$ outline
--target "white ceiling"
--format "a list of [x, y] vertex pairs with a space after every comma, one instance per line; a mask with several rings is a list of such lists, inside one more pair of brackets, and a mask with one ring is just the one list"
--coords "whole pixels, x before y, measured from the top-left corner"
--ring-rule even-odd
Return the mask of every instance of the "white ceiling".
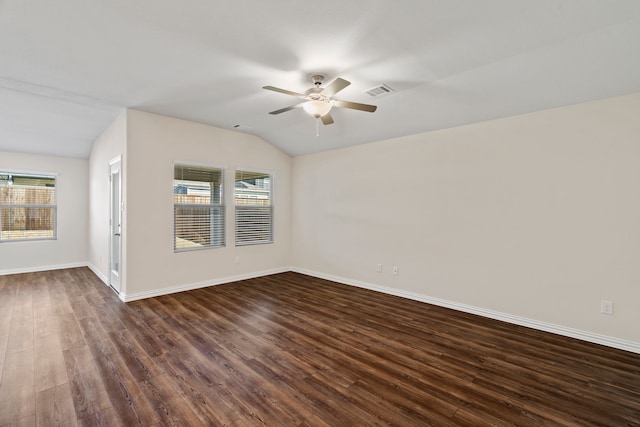
[[[640, 91], [640, 0], [327, 0], [320, 2], [293, 0], [239, 0], [235, 1], [177, 0], [0, 0], [0, 151], [29, 152], [87, 158], [94, 140], [124, 108], [129, 107], [231, 129], [236, 125], [294, 156]], [[267, 84], [303, 93], [311, 84], [309, 74], [324, 73], [328, 83], [338, 76], [352, 82], [335, 99], [377, 104], [375, 114], [343, 109], [331, 110], [336, 124], [320, 128], [320, 137], [316, 139], [314, 119], [298, 109], [275, 116], [266, 113], [298, 102], [296, 98], [260, 89]], [[395, 93], [372, 99], [365, 90], [386, 83]]]

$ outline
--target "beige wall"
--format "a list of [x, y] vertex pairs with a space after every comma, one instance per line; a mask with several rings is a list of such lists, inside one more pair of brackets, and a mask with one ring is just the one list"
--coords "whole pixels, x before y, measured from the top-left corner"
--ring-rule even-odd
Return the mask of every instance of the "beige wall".
[[0, 152], [0, 170], [10, 170], [57, 173], [56, 189], [57, 205], [57, 240], [10, 242], [0, 243], [0, 274], [24, 272], [86, 265], [88, 218], [88, 160], [5, 152]]
[[[109, 237], [110, 185], [109, 181], [110, 171], [109, 162], [117, 157], [122, 155], [122, 170], [124, 171], [126, 163], [126, 124], [126, 112], [124, 112], [100, 135], [93, 145], [89, 160], [90, 169], [89, 190], [89, 210], [90, 214], [88, 243], [89, 247], [88, 260], [92, 269], [103, 281], [108, 282], [109, 272]], [[126, 174], [123, 172], [123, 192], [126, 196]], [[121, 290], [125, 289], [125, 277], [123, 273], [122, 277]], [[123, 216], [123, 231], [126, 227], [126, 218]], [[126, 233], [123, 233], [123, 240], [126, 239]]]
[[[295, 158], [292, 171], [293, 238], [291, 263], [299, 269], [394, 290], [455, 302], [469, 306], [640, 343], [640, 188], [640, 95], [636, 94], [430, 133], [422, 134]], [[614, 316], [599, 314], [600, 300], [615, 301]], [[391, 266], [399, 266], [399, 276], [391, 275]], [[376, 272], [377, 263], [383, 264], [383, 273]]]
[[[127, 218], [126, 265], [127, 294], [136, 297], [186, 286], [208, 283], [272, 271], [288, 269], [290, 258], [290, 157], [255, 136], [129, 109], [127, 119], [127, 167], [125, 173], [127, 177], [127, 192], [125, 204], [125, 214]], [[202, 163], [226, 167], [226, 247], [177, 253], [173, 249], [173, 161]], [[274, 176], [275, 243], [235, 248], [233, 240], [234, 228], [233, 190], [234, 186], [234, 171], [235, 167], [272, 171]], [[240, 262], [236, 264], [235, 257], [240, 257]]]

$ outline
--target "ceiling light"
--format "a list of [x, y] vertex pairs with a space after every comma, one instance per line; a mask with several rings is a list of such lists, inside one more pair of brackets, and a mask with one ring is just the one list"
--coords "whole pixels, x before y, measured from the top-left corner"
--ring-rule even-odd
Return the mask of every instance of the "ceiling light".
[[328, 102], [317, 100], [312, 100], [303, 104], [302, 107], [304, 111], [316, 118], [318, 118], [328, 113], [331, 109], [332, 105]]

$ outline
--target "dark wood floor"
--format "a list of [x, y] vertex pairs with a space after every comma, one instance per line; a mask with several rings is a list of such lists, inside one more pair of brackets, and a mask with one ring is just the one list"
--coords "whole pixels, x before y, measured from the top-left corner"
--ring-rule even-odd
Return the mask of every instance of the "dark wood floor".
[[124, 425], [340, 426], [345, 425], [450, 426], [517, 425], [640, 426], [640, 355], [586, 343], [420, 303], [292, 273], [288, 273], [124, 304], [86, 268], [0, 277], [0, 425]]

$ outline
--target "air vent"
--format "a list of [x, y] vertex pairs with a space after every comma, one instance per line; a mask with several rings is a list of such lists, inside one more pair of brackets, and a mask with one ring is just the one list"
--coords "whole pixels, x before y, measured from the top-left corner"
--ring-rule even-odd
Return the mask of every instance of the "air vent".
[[388, 86], [384, 84], [377, 86], [370, 89], [365, 92], [372, 97], [376, 97], [389, 94], [393, 92], [394, 92], [394, 90]]

